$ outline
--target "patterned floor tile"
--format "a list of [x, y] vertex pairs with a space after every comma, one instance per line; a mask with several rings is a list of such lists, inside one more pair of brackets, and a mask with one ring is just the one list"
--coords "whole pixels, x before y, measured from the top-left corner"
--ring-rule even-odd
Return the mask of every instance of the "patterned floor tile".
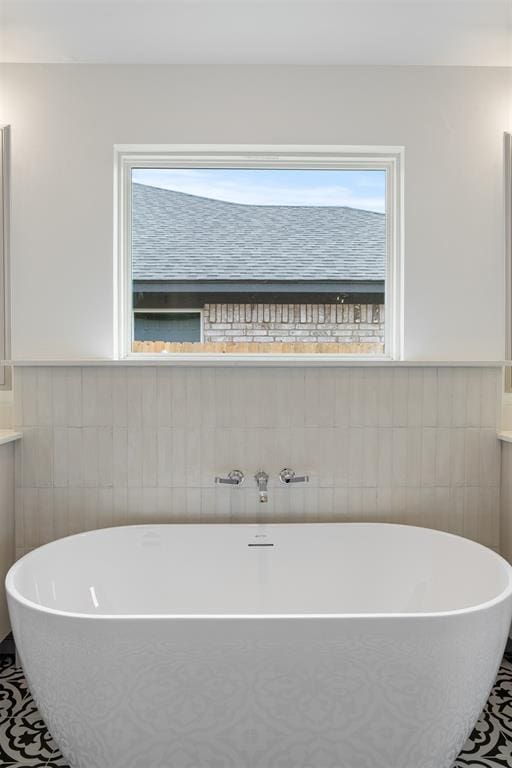
[[[55, 745], [27, 689], [26, 682], [20, 668], [15, 667], [13, 657], [0, 657], [0, 768], [68, 768], [67, 764]], [[452, 768], [512, 768], [512, 656], [506, 656], [503, 660], [497, 679], [486, 706], [465, 746]]]

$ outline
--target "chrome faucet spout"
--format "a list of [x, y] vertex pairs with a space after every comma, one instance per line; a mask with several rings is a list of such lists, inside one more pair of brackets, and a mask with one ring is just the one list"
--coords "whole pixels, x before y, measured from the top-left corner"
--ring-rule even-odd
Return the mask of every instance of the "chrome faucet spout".
[[268, 483], [269, 475], [265, 471], [261, 470], [255, 474], [255, 478], [257, 485], [259, 493], [259, 499], [260, 503], [268, 503]]

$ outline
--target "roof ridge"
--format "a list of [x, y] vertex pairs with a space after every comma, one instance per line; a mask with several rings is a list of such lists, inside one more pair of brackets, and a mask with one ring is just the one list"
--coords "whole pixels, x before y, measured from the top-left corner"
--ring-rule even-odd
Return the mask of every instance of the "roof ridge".
[[132, 185], [174, 194], [206, 201], [231, 206], [247, 208], [270, 209], [278, 209], [282, 208], [291, 209], [299, 209], [308, 208], [329, 210], [344, 210], [381, 217], [385, 216], [385, 213], [363, 209], [345, 205], [341, 206], [331, 205], [311, 205], [263, 204], [243, 203], [219, 199], [171, 189], [165, 187], [161, 187], [134, 181]]

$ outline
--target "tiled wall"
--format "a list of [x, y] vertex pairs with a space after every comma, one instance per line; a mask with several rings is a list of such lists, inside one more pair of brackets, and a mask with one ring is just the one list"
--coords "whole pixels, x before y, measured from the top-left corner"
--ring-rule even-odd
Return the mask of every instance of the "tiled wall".
[[[25, 438], [16, 446], [16, 542], [18, 554], [51, 539], [87, 529], [118, 524], [154, 521], [297, 521], [370, 520], [415, 523], [460, 533], [497, 548], [499, 536], [500, 447], [496, 438], [501, 370], [489, 368], [381, 367], [377, 368], [109, 367], [17, 367], [15, 378], [15, 426], [23, 428]], [[311, 475], [308, 486], [278, 486], [277, 474], [285, 465]], [[246, 485], [238, 489], [214, 485], [214, 477], [233, 468], [241, 468], [247, 475]], [[261, 467], [271, 474], [269, 503], [260, 505], [252, 474]]]
[[500, 526], [500, 551], [512, 564], [512, 444], [507, 442], [503, 442], [501, 454], [501, 503]]
[[[3, 586], [6, 573], [12, 564], [15, 552], [15, 544], [14, 495], [14, 443], [0, 445], [0, 582]], [[1, 588], [0, 593], [0, 643], [10, 630], [5, 591]]]

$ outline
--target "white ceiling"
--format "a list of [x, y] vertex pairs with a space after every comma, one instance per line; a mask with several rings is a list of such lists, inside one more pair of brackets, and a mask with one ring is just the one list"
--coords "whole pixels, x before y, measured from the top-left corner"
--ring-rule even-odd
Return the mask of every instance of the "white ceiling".
[[0, 61], [54, 63], [80, 62], [103, 63], [264, 64], [391, 64], [511, 66], [512, 62], [512, 0], [150, 0], [0, 0]]

